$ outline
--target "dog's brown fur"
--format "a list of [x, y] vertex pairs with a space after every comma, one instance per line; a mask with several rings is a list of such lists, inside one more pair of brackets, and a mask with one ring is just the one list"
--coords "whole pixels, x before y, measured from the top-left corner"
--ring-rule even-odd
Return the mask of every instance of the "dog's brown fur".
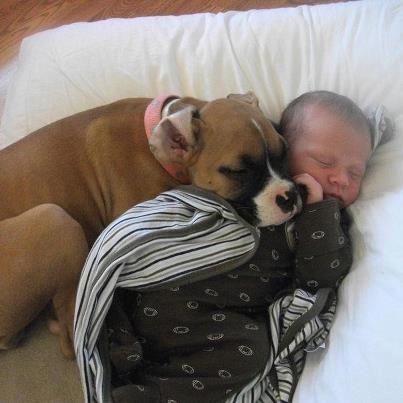
[[[178, 185], [177, 181], [165, 171], [151, 152], [144, 130], [144, 114], [150, 99], [141, 98], [124, 100], [77, 114], [46, 126], [0, 152], [0, 330], [0, 346], [12, 346], [14, 337], [52, 300], [58, 323], [52, 327], [60, 334], [62, 351], [67, 356], [73, 356], [71, 343], [75, 292], [79, 276], [89, 248], [105, 226], [133, 205], [151, 198]], [[264, 160], [267, 146], [272, 154], [280, 154], [283, 146], [280, 137], [255, 105], [232, 99], [221, 99], [209, 103], [185, 97], [171, 122], [157, 127], [150, 141], [155, 155], [161, 161], [175, 161], [186, 168], [194, 184], [216, 192], [229, 200], [236, 199], [242, 192], [237, 181], [219, 172], [219, 166], [228, 166], [236, 169], [242, 166], [242, 156], [248, 155], [258, 160]], [[172, 144], [178, 134], [174, 119], [181, 121], [188, 132], [180, 133], [183, 138], [181, 144]]]

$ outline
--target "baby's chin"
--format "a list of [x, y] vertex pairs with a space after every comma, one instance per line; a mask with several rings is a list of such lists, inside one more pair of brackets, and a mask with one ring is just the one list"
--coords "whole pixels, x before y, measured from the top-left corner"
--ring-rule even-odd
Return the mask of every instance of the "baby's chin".
[[340, 197], [336, 195], [330, 194], [324, 194], [324, 199], [331, 199], [331, 198], [336, 200], [338, 204], [339, 208], [343, 208], [347, 207], [347, 205], [345, 201]]

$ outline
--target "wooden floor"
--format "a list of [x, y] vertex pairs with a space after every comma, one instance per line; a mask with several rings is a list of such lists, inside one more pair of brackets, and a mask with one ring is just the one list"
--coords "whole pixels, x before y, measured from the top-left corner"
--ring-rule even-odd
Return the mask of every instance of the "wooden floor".
[[22, 39], [34, 33], [47, 29], [70, 23], [82, 21], [93, 21], [115, 17], [132, 17], [152, 15], [176, 15], [203, 12], [219, 12], [231, 10], [241, 10], [284, 7], [292, 7], [304, 4], [310, 5], [339, 2], [344, 0], [0, 0], [0, 117], [2, 114], [7, 88], [16, 66], [16, 57]]

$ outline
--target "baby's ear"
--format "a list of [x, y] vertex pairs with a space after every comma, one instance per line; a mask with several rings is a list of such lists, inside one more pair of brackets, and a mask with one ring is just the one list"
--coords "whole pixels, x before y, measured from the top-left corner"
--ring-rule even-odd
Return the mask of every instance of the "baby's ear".
[[199, 150], [198, 133], [199, 129], [198, 120], [193, 118], [198, 112], [196, 107], [192, 105], [184, 105], [184, 107], [176, 112], [164, 118], [154, 129], [149, 139], [149, 143], [150, 149], [157, 159], [164, 163], [174, 163], [183, 165], [187, 165], [198, 152]]

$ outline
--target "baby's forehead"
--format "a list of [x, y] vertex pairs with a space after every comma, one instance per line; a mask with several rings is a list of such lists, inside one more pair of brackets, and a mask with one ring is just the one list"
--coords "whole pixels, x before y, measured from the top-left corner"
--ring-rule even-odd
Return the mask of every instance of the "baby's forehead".
[[301, 112], [299, 115], [302, 132], [307, 131], [319, 120], [322, 122], [325, 121], [327, 126], [332, 125], [343, 125], [346, 127], [353, 129], [354, 132], [361, 134], [367, 138], [370, 142], [372, 148], [372, 135], [369, 122], [364, 113], [356, 113], [353, 111], [340, 110], [336, 105], [317, 102], [313, 102], [302, 105]]

